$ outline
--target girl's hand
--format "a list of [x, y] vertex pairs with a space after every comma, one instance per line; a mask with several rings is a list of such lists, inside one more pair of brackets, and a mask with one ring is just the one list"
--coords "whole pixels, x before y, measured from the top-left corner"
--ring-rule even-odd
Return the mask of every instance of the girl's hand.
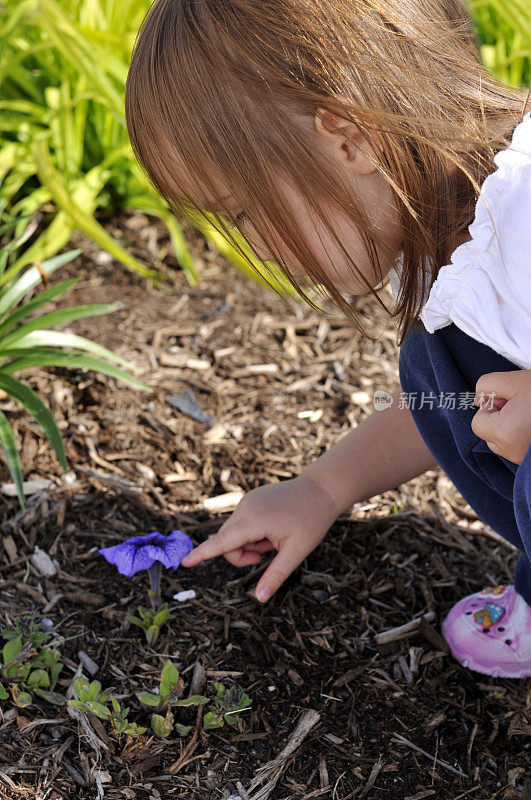
[[473, 431], [476, 435], [485, 440], [492, 451], [516, 464], [521, 464], [531, 443], [531, 370], [522, 370], [489, 373], [481, 376], [477, 382], [474, 404], [481, 406], [473, 418], [471, 425]]
[[237, 566], [257, 565], [261, 560], [261, 554], [272, 549], [277, 550], [277, 554], [258, 582], [255, 592], [257, 599], [264, 602], [273, 594], [311, 551], [322, 541], [328, 529], [339, 513], [331, 497], [316, 481], [302, 475], [294, 479], [260, 487], [250, 492], [242, 499], [233, 513], [216, 534], [191, 551], [181, 562], [184, 567], [194, 566], [207, 559], [223, 554], [228, 561]]

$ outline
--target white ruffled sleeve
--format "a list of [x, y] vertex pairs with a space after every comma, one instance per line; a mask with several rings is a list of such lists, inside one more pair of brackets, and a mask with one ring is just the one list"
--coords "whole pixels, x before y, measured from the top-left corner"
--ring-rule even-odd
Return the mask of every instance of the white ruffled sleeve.
[[442, 267], [420, 312], [420, 318], [430, 333], [453, 322], [467, 334], [490, 347], [523, 369], [531, 369], [531, 112], [529, 112], [514, 130], [511, 145], [493, 158], [498, 169], [486, 178], [476, 205], [474, 222], [468, 228], [472, 239], [456, 248], [449, 264]]

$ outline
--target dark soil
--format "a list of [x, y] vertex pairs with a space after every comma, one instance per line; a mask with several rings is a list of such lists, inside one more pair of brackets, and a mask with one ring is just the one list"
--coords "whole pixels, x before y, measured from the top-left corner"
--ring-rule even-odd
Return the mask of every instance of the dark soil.
[[[361, 336], [339, 318], [325, 317], [254, 285], [192, 235], [189, 243], [205, 276], [202, 285], [191, 289], [175, 268], [163, 228], [140, 216], [125, 213], [108, 221], [108, 230], [148, 264], [161, 259], [177, 276], [172, 291], [156, 291], [77, 235], [69, 246], [83, 246], [84, 254], [52, 280], [84, 276], [59, 305], [123, 300], [126, 306], [112, 315], [79, 321], [68, 328], [119, 352], [144, 369], [139, 377], [155, 389], [150, 395], [107, 377], [79, 370], [32, 370], [26, 380], [53, 409], [64, 437], [73, 480], [66, 482], [53, 452], [37, 423], [5, 396], [0, 405], [13, 424], [21, 450], [26, 480], [50, 478], [54, 485], [28, 497], [25, 512], [13, 498], [0, 494], [0, 627], [10, 627], [17, 617], [52, 618], [64, 666], [57, 690], [66, 692], [79, 668], [81, 650], [94, 660], [102, 686], [113, 686], [139, 725], [149, 720], [133, 693], [154, 687], [163, 663], [170, 657], [189, 684], [197, 662], [205, 668], [208, 694], [214, 681], [243, 686], [253, 702], [236, 727], [203, 732], [199, 711], [193, 736], [115, 741], [103, 723], [87, 718], [97, 737], [92, 742], [69, 714], [42, 701], [20, 711], [7, 701], [0, 706], [0, 798], [198, 798], [212, 800], [240, 794], [243, 800], [258, 769], [281, 753], [305, 711], [314, 709], [321, 717], [286, 760], [270, 793], [249, 793], [249, 799], [364, 798], [372, 800], [531, 798], [531, 682], [494, 679], [460, 668], [438, 633], [442, 619], [456, 600], [483, 587], [511, 581], [517, 553], [498, 539], [476, 516], [439, 469], [358, 505], [337, 521], [323, 541], [264, 607], [255, 601], [251, 591], [272, 557], [268, 552], [257, 567], [239, 569], [220, 558], [163, 575], [163, 594], [175, 614], [153, 649], [125, 618], [147, 600], [147, 575], [123, 578], [96, 551], [133, 535], [182, 529], [197, 543], [216, 530], [227, 515], [209, 513], [201, 506], [205, 499], [293, 476], [372, 411], [372, 391], [398, 385], [396, 328], [372, 297], [358, 298], [359, 309], [371, 320], [376, 341]], [[191, 388], [199, 406], [215, 420], [214, 427], [196, 422], [169, 406], [167, 396]], [[430, 621], [409, 637], [378, 647], [374, 635], [431, 612]], [[58, 574], [43, 579], [28, 559], [37, 545], [59, 563]], [[178, 590], [195, 588], [196, 598], [181, 604], [171, 599]], [[10, 481], [6, 467], [0, 465], [0, 481]]]

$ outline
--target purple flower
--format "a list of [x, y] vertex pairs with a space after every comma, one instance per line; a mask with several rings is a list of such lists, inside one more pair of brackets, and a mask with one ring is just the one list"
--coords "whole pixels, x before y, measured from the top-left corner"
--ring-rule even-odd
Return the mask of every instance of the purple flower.
[[167, 536], [155, 531], [142, 536], [132, 537], [120, 544], [98, 550], [108, 562], [116, 565], [120, 573], [129, 577], [141, 570], [149, 570], [155, 562], [160, 562], [167, 568], [177, 568], [186, 554], [194, 548], [190, 537], [179, 530], [174, 530]]

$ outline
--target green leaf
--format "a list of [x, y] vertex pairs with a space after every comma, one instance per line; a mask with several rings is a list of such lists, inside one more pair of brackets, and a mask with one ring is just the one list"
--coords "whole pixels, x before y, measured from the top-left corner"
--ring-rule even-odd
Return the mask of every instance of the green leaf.
[[136, 696], [142, 704], [152, 707], [158, 707], [161, 698], [157, 695], [152, 694], [146, 691], [142, 691], [137, 693], [136, 692]]
[[[48, 276], [52, 275], [57, 269], [76, 258], [83, 251], [79, 248], [58, 255], [44, 261], [40, 264], [41, 270], [36, 267], [32, 267], [26, 270], [13, 285], [1, 292], [0, 299], [0, 319], [12, 308], [32, 289], [43, 282], [41, 271]], [[0, 280], [0, 286], [4, 284], [13, 277], [7, 275], [13, 268], [12, 266]]]
[[143, 277], [167, 280], [167, 276], [155, 270], [151, 270], [146, 267], [123, 248], [108, 234], [104, 227], [95, 220], [92, 215], [85, 212], [74, 200], [63, 180], [52, 164], [46, 135], [33, 139], [31, 143], [34, 157], [37, 165], [39, 179], [50, 191], [57, 205], [71, 217], [73, 222], [88, 236], [101, 247], [122, 263]]
[[21, 403], [32, 416], [39, 422], [50, 441], [57, 455], [59, 460], [65, 471], [68, 469], [62, 438], [58, 427], [54, 417], [35, 392], [25, 385], [16, 379], [8, 375], [0, 368], [0, 388], [4, 390], [9, 396]]
[[[68, 367], [76, 369], [89, 369], [118, 379], [149, 393], [153, 392], [152, 388], [115, 366], [92, 356], [88, 356], [80, 354], [45, 350], [33, 350], [29, 355], [23, 354], [6, 364], [0, 366], [0, 372], [9, 374], [16, 371], [30, 367], [41, 366], [51, 366]], [[12, 355], [19, 356], [16, 349], [11, 352], [6, 351], [0, 355]]]
[[28, 692], [22, 691], [19, 692], [12, 688], [13, 701], [17, 707], [22, 708], [29, 706], [32, 702], [32, 697]]
[[170, 660], [167, 660], [161, 672], [160, 685], [166, 689], [174, 686], [178, 684], [180, 676], [177, 668], [173, 664]]
[[29, 689], [36, 688], [48, 688], [50, 684], [50, 680], [48, 674], [45, 670], [41, 669], [36, 669], [30, 673], [27, 679], [27, 685]]
[[1, 683], [0, 684], [0, 700], [4, 700], [8, 699], [9, 696], [7, 692]]
[[20, 681], [24, 681], [27, 677], [31, 669], [31, 665], [29, 662], [23, 663], [18, 661], [14, 661], [8, 666], [3, 668], [4, 675], [8, 678], [12, 678], [16, 679]]
[[155, 625], [150, 625], [146, 631], [146, 638], [148, 645], [153, 646], [156, 642], [158, 638], [160, 631], [159, 626]]
[[90, 699], [95, 699], [90, 697], [90, 693], [89, 688], [90, 684], [85, 678], [79, 677], [74, 680], [73, 687], [74, 693], [77, 699], [84, 701]]
[[136, 738], [143, 734], [147, 729], [146, 727], [142, 727], [135, 723], [130, 723], [132, 724], [127, 724], [124, 730], [126, 734]]
[[22, 641], [21, 636], [17, 636], [9, 641], [3, 646], [2, 654], [3, 660], [4, 665], [16, 658], [20, 652], [22, 648]]
[[[59, 211], [49, 225], [41, 234], [0, 277], [0, 286], [10, 283], [21, 271], [26, 266], [37, 261], [43, 264], [49, 258], [53, 258], [57, 251], [68, 244], [74, 230], [71, 220], [64, 212]], [[22, 209], [25, 203], [32, 211], [50, 198], [49, 192], [40, 187], [17, 204]], [[11, 210], [16, 211], [16, 206]]]
[[192, 729], [193, 725], [184, 725], [176, 722], [175, 724], [174, 722], [174, 728], [175, 732], [179, 734], [179, 736], [183, 737], [189, 734]]
[[153, 624], [157, 625], [160, 627], [167, 621], [170, 616], [170, 611], [167, 606], [162, 608], [158, 612], [153, 619]]
[[35, 694], [50, 703], [57, 706], [62, 706], [66, 705], [67, 700], [64, 696], [56, 692], [47, 690], [41, 688], [37, 688], [33, 690]]
[[55, 687], [59, 675], [62, 670], [63, 666], [60, 662], [56, 662], [49, 667], [50, 683], [50, 688], [52, 691]]
[[220, 719], [219, 715], [216, 712], [212, 711], [206, 713], [203, 718], [202, 728], [206, 730], [215, 728], [219, 728], [224, 726], [224, 722], [222, 718]]
[[161, 738], [167, 738], [171, 734], [173, 726], [171, 722], [166, 718], [162, 716], [157, 714], [153, 714], [151, 720], [151, 726], [155, 734]]
[[129, 616], [128, 618], [127, 616], [127, 621], [142, 628], [144, 628], [146, 624], [145, 621], [142, 620], [137, 617], [133, 616]]
[[115, 362], [133, 370], [137, 372], [139, 368], [133, 365], [125, 359], [102, 346], [84, 337], [60, 331], [38, 329], [16, 338], [16, 334], [9, 336], [6, 343], [0, 343], [0, 356], [4, 350], [15, 351], [20, 348], [27, 349], [45, 347], [63, 347], [71, 349], [85, 350], [98, 356], [106, 358], [111, 362]]
[[109, 719], [112, 715], [111, 710], [102, 704], [96, 701], [86, 701], [85, 705], [88, 711], [89, 711], [99, 718], [102, 719]]
[[75, 699], [72, 699], [68, 700], [69, 705], [76, 709], [78, 709], [84, 711], [88, 711], [85, 700], [83, 701]]
[[70, 14], [58, 3], [53, 0], [40, 0], [39, 7], [40, 21], [55, 44], [63, 59], [75, 66], [76, 70], [86, 76], [101, 95], [105, 98], [117, 117], [123, 120], [122, 98], [120, 93], [104, 68], [105, 60], [105, 52], [98, 48], [83, 35], [79, 27], [74, 24]]
[[68, 280], [41, 292], [34, 298], [25, 303], [5, 319], [0, 325], [0, 339], [9, 330], [31, 314], [43, 305], [66, 291], [81, 280], [81, 276]]
[[166, 210], [159, 215], [164, 221], [169, 232], [175, 254], [180, 266], [183, 270], [190, 285], [194, 286], [199, 283], [201, 276], [196, 266], [188, 248], [184, 234], [175, 217], [171, 212]]
[[114, 713], [118, 715], [122, 712], [122, 709], [120, 704], [112, 694], [110, 698]]
[[242, 697], [237, 707], [237, 710], [242, 710], [252, 705], [252, 702], [250, 698], [247, 694], [243, 693]]
[[[115, 303], [111, 304], [88, 304], [59, 310], [44, 314], [21, 325], [12, 333], [0, 340], [0, 346], [2, 350], [7, 349], [15, 342], [30, 332], [70, 322], [74, 320], [84, 318], [111, 313], [123, 307], [124, 303]], [[44, 346], [51, 346], [47, 344]]]
[[23, 488], [23, 479], [22, 466], [15, 439], [10, 423], [4, 413], [0, 410], [0, 443], [3, 448], [8, 468], [16, 488], [17, 494], [20, 504], [23, 510], [26, 506]]
[[197, 695], [195, 696], [191, 696], [187, 698], [180, 700], [173, 701], [172, 704], [173, 706], [186, 707], [190, 706], [203, 705], [209, 702], [209, 699], [206, 697]]
[[88, 686], [87, 692], [89, 700], [97, 700], [100, 694], [101, 690], [101, 683], [97, 680], [93, 680]]

